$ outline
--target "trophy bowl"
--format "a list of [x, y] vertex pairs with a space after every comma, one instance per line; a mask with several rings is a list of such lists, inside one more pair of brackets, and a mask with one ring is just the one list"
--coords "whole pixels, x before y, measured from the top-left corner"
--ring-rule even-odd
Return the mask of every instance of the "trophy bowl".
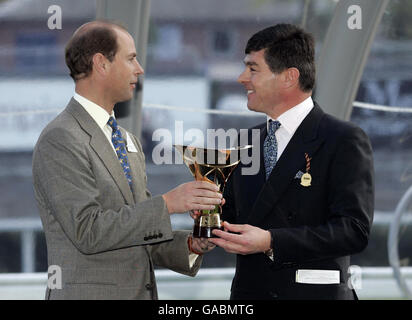
[[[231, 174], [239, 163], [241, 158], [241, 152], [252, 147], [251, 145], [226, 149], [209, 149], [192, 146], [174, 145], [183, 157], [184, 162], [194, 177], [198, 181], [205, 181], [216, 184], [219, 188], [220, 192], [223, 194], [225, 186]], [[201, 210], [201, 215], [195, 220], [193, 230], [193, 237], [200, 238], [210, 238], [217, 237], [211, 232], [215, 229], [223, 230], [220, 217], [222, 210], [221, 205], [216, 205], [213, 210]]]

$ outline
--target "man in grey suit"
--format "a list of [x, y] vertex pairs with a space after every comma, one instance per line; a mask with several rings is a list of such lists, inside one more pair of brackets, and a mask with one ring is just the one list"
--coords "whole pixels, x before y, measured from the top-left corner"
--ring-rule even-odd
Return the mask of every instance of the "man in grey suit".
[[145, 161], [141, 146], [137, 138], [117, 125], [113, 110], [115, 103], [131, 99], [138, 77], [144, 71], [136, 59], [136, 52], [133, 39], [125, 29], [118, 25], [101, 21], [93, 21], [82, 26], [75, 32], [66, 48], [66, 61], [75, 82], [75, 93], [65, 110], [56, 117], [43, 131], [34, 149], [33, 158], [33, 174], [34, 190], [47, 242], [48, 264], [61, 267], [62, 287], [46, 290], [46, 299], [158, 299], [153, 268], [157, 265], [191, 276], [197, 273], [202, 259], [199, 255], [212, 249], [214, 245], [203, 239], [192, 239], [189, 231], [171, 231], [170, 214], [192, 210], [211, 209], [223, 200], [213, 184], [193, 181], [179, 186], [163, 195], [152, 197], [146, 187]]

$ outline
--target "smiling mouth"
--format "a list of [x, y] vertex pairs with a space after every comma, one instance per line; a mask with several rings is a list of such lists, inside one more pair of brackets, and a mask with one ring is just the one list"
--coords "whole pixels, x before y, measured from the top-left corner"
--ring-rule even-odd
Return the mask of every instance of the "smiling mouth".
[[254, 93], [254, 90], [247, 90], [247, 95]]

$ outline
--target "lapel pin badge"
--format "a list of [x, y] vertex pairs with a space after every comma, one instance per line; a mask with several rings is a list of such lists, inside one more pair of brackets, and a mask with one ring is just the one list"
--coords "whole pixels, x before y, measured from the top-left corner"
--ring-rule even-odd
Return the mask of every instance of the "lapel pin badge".
[[307, 187], [311, 186], [312, 178], [309, 172], [310, 170], [310, 163], [311, 159], [307, 153], [305, 153], [306, 165], [306, 173], [305, 173], [302, 175], [300, 184], [305, 187]]
[[296, 174], [294, 179], [301, 179], [301, 177], [302, 177], [304, 173], [303, 172], [299, 170]]

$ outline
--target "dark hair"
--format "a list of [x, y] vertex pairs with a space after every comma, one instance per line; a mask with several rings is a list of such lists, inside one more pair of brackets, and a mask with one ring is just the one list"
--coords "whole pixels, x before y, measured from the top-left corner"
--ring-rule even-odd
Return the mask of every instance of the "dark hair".
[[313, 89], [315, 82], [315, 77], [316, 71], [314, 58], [315, 54], [314, 45], [314, 40], [313, 36], [297, 26], [289, 24], [278, 24], [262, 30], [254, 34], [249, 40], [245, 49], [245, 53], [248, 54], [253, 51], [259, 51], [265, 48], [265, 60], [272, 72], [279, 73], [289, 68], [294, 67], [300, 71], [299, 84], [302, 91], [307, 92]]
[[114, 27], [124, 28], [122, 26], [112, 23], [101, 21], [94, 21], [80, 27], [74, 34], [66, 46], [65, 51], [65, 56], [66, 64], [70, 71], [70, 75], [75, 81], [86, 77], [91, 73], [93, 63], [92, 58], [97, 53], [103, 54], [109, 61], [113, 61], [118, 49], [117, 36]]

